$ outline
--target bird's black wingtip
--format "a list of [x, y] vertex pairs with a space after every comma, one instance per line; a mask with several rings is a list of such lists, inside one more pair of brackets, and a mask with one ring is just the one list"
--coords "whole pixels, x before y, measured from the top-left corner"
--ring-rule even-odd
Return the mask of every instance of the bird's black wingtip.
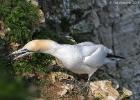
[[111, 54], [107, 54], [107, 57], [110, 58], [116, 58], [123, 59], [127, 59], [124, 57], [120, 56]]

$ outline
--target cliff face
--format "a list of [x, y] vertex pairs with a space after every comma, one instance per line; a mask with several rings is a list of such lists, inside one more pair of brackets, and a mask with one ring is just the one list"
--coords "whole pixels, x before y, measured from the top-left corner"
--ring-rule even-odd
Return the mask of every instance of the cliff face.
[[110, 0], [75, 0], [61, 0], [63, 1], [55, 0], [38, 0], [39, 4], [45, 15], [46, 25], [51, 29], [64, 34], [69, 36], [69, 34], [77, 41], [86, 41], [84, 40], [92, 41], [96, 43], [101, 43], [105, 45], [110, 48], [112, 48], [115, 54], [120, 55], [125, 57], [127, 59], [120, 62], [114, 66], [112, 65], [108, 65], [108, 67], [104, 67], [100, 69], [105, 70], [105, 74], [111, 75], [110, 78], [118, 82], [120, 86], [121, 87], [125, 87], [133, 91], [133, 96], [130, 98], [133, 100], [139, 99], [140, 87], [140, 32], [139, 28], [140, 24], [140, 2], [137, 0], [118, 0], [114, 1]]

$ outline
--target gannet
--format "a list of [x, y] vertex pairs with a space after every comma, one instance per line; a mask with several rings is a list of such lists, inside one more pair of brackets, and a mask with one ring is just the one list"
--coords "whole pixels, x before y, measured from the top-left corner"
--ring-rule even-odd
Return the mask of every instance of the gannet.
[[52, 40], [33, 40], [29, 42], [24, 46], [24, 47], [10, 54], [13, 55], [19, 55], [14, 58], [15, 59], [17, 59], [32, 53], [47, 53], [59, 59], [63, 64], [65, 68], [77, 74], [88, 74], [88, 77], [87, 84], [90, 84], [91, 77], [97, 69], [101, 67], [102, 65], [106, 64], [111, 63], [120, 59], [124, 59], [124, 57], [113, 55], [113, 54], [112, 50], [108, 48], [101, 44], [95, 44], [91, 42], [84, 42], [73, 45], [67, 44], [60, 44]]

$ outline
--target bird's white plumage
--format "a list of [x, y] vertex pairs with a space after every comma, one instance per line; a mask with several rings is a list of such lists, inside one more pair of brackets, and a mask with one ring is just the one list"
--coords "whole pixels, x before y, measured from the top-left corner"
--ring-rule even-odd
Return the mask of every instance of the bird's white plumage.
[[51, 53], [49, 53], [56, 57], [60, 60], [61, 60], [65, 67], [75, 73], [80, 74], [92, 74], [101, 66], [107, 62], [104, 61], [108, 58], [106, 58], [107, 53], [111, 52], [109, 51], [111, 50], [102, 45], [93, 44], [92, 42], [82, 42], [84, 43], [80, 43], [75, 45], [57, 45], [56, 49], [57, 48], [58, 48], [55, 52]]

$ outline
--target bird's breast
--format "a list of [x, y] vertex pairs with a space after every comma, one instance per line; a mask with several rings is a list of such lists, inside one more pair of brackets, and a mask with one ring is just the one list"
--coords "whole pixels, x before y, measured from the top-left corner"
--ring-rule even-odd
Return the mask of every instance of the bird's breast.
[[68, 69], [72, 69], [74, 67], [81, 66], [82, 62], [83, 62], [82, 59], [81, 53], [77, 50], [79, 49], [77, 49], [72, 46], [70, 46], [66, 47], [68, 46], [64, 47], [59, 50], [58, 49], [55, 55], [55, 57], [57, 57], [61, 62], [62, 60], [63, 65]]

